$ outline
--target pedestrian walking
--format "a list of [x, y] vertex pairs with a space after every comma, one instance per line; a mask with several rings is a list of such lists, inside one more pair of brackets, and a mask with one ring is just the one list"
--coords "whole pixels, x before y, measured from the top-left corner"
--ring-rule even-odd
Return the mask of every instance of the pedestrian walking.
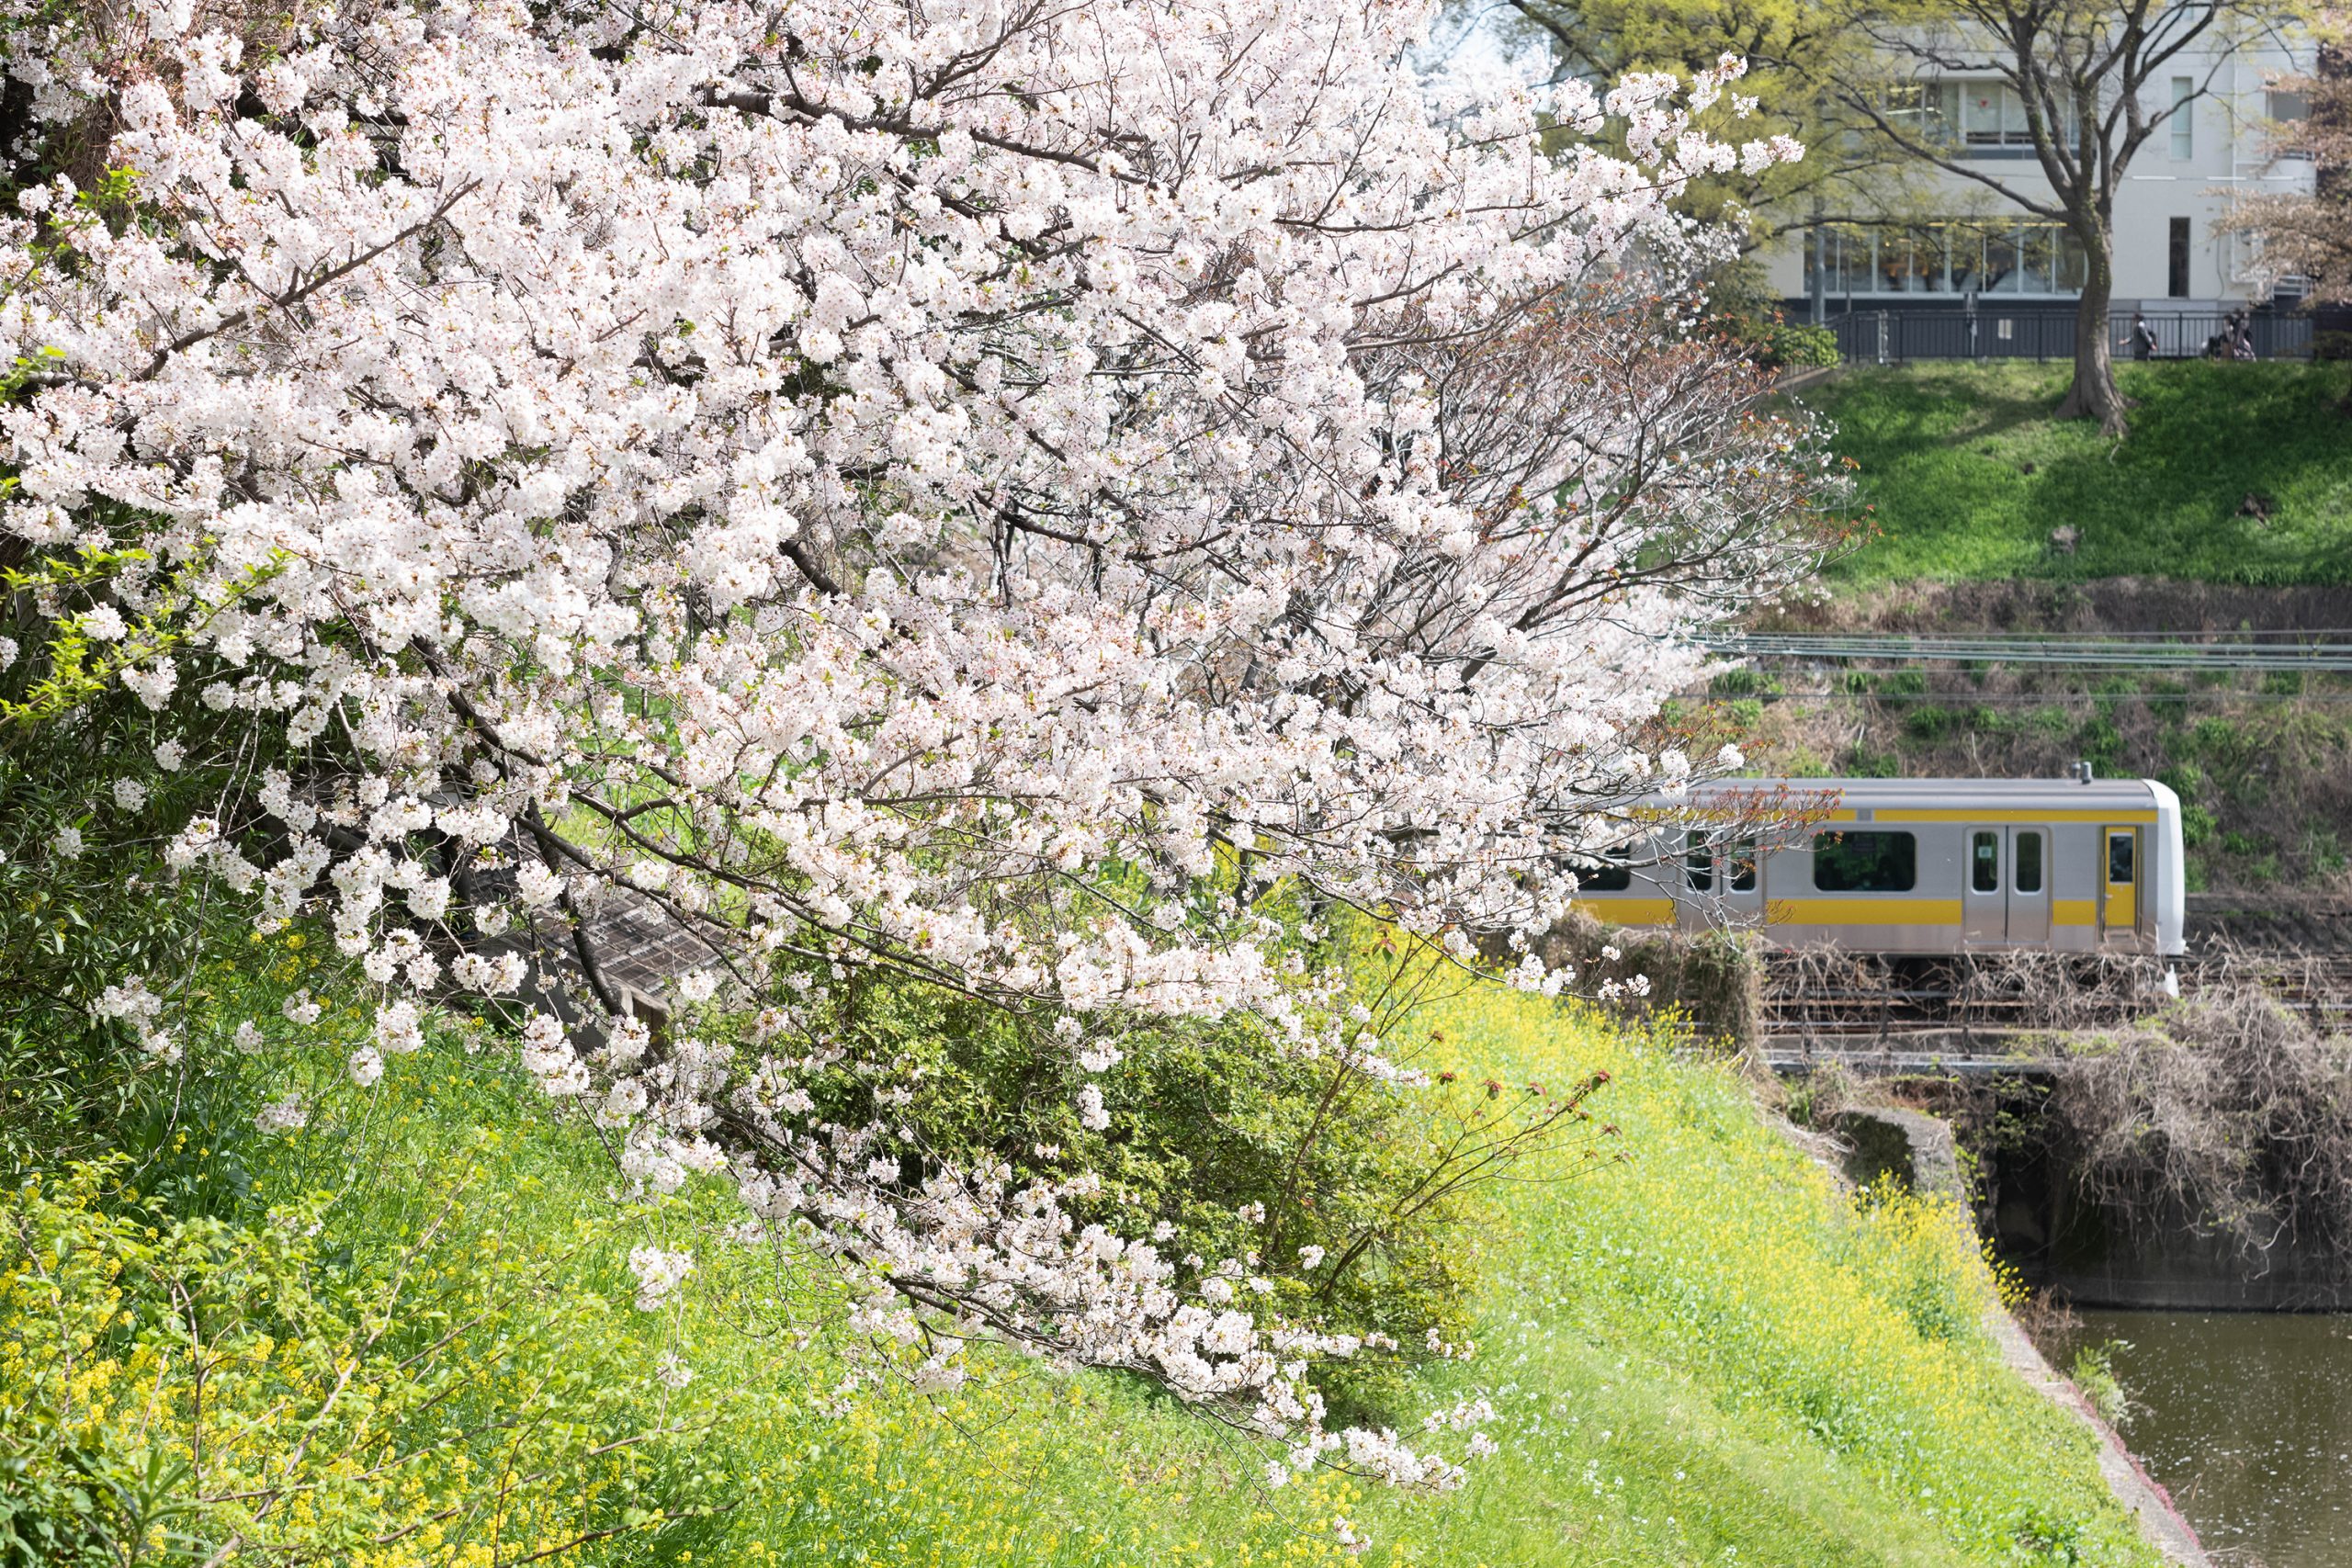
[[2156, 340], [2151, 324], [2142, 311], [2135, 310], [2132, 320], [2131, 334], [2131, 344], [2133, 358], [2138, 361], [2148, 361], [2154, 357], [2156, 346]]

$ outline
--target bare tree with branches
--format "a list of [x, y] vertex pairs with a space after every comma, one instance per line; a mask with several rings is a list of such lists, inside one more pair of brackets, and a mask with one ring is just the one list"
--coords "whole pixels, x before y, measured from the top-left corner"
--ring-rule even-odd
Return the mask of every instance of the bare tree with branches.
[[[2126, 404], [2114, 381], [2109, 325], [2113, 283], [2113, 203], [2133, 157], [2156, 131], [2211, 92], [2215, 80], [2243, 46], [2288, 23], [2293, 12], [2279, 0], [1938, 0], [1930, 5], [1866, 0], [1852, 24], [1874, 41], [1885, 73], [1850, 78], [1838, 89], [1858, 118], [1906, 153], [1991, 192], [2026, 212], [2063, 224], [2081, 247], [2084, 273], [2077, 316], [2074, 376], [2058, 417], [2095, 419], [2109, 435], [2127, 432]], [[1905, 102], [1923, 80], [1962, 74], [1996, 77], [2018, 96], [2034, 157], [2018, 164], [1987, 164], [1928, 112], [1914, 112]], [[2186, 75], [2192, 89], [2181, 97], [2153, 96], [2160, 80]]]

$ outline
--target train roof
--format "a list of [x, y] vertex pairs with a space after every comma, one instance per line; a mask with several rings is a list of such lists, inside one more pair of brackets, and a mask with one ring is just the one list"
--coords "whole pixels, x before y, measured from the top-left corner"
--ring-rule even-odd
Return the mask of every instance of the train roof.
[[2158, 803], [2167, 792], [2145, 779], [2117, 778], [2082, 782], [2067, 779], [1726, 778], [1693, 786], [1691, 799], [1702, 803], [1727, 796], [1785, 795], [1808, 802], [1834, 795], [1833, 807], [1881, 807], [1919, 808], [1996, 805], [2005, 810], [2146, 808]]

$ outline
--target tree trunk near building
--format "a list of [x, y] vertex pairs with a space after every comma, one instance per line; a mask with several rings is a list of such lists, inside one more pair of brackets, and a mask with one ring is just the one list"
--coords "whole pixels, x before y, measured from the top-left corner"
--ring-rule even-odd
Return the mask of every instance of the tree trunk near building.
[[2095, 219], [2091, 223], [2075, 226], [2085, 253], [2085, 279], [2078, 307], [2072, 385], [2057, 412], [2057, 417], [2097, 419], [2103, 434], [2117, 437], [2127, 434], [2126, 404], [2117, 387], [2113, 369], [2109, 318], [2113, 284], [2111, 229]]

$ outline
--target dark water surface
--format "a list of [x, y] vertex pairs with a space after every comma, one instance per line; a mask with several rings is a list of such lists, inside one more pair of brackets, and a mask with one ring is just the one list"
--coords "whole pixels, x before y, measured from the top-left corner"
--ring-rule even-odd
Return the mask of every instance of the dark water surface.
[[2352, 1568], [2352, 1315], [2081, 1311], [2091, 1340], [2120, 1339], [2130, 1345], [2114, 1355], [2115, 1371], [2137, 1408], [2122, 1432], [2129, 1446], [2171, 1495], [2211, 1551], [2255, 1560], [2270, 1568]]

